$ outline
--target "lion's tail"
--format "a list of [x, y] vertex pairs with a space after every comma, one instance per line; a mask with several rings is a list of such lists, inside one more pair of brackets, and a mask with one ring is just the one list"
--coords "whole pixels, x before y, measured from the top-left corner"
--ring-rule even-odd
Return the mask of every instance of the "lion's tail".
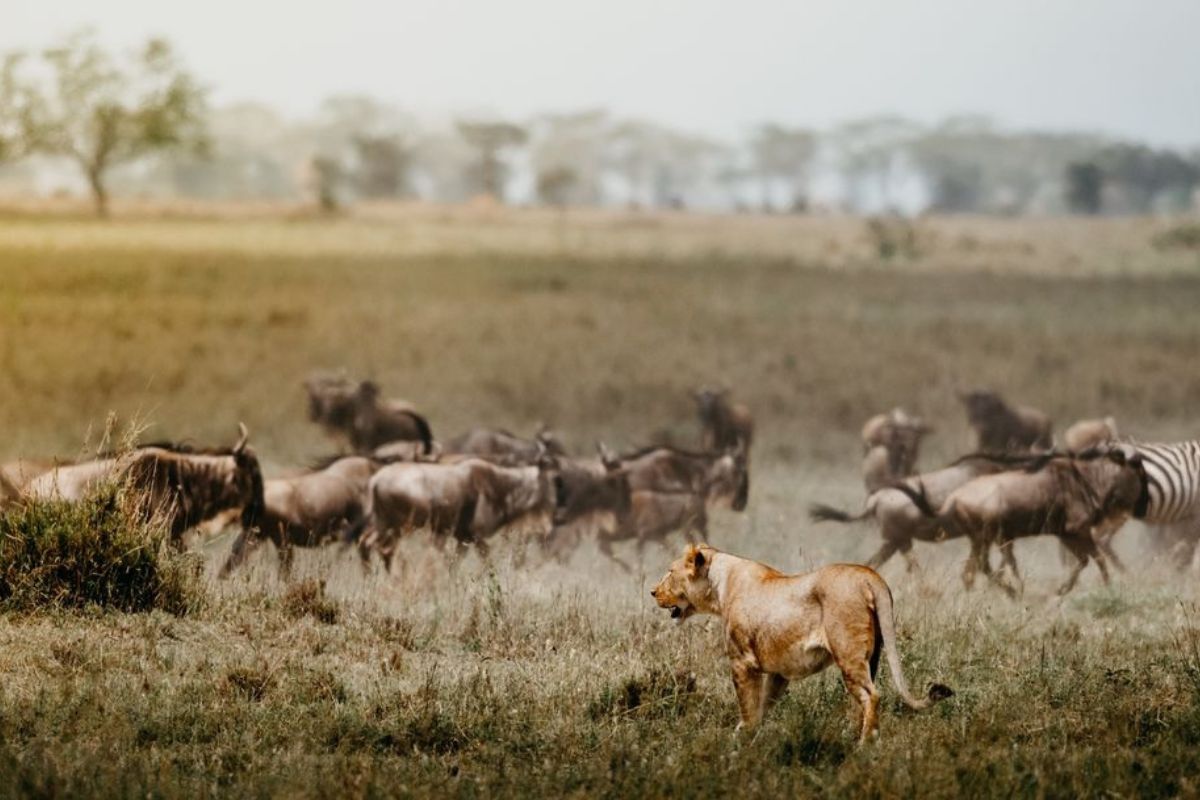
[[875, 611], [893, 682], [904, 703], [914, 710], [924, 709], [955, 694], [950, 688], [941, 684], [932, 684], [925, 698], [917, 699], [912, 696], [904, 676], [897, 646], [893, 609], [893, 601], [890, 589], [881, 577], [876, 576], [876, 580], [871, 587], [875, 602]]

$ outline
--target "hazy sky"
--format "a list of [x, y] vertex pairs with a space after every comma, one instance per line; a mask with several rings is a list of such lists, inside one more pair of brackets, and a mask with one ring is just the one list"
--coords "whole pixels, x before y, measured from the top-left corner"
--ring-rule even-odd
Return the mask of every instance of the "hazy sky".
[[1200, 144], [1200, 0], [789, 0], [470, 0], [341, 0], [325, 4], [297, 0], [0, 0], [0, 49], [38, 47], [79, 26], [92, 25], [110, 45], [130, 45], [153, 33], [174, 39], [189, 65], [212, 87], [214, 101], [265, 100], [295, 114], [309, 112], [325, 95], [362, 91], [422, 112], [489, 111], [510, 115], [600, 106], [730, 138], [767, 119], [820, 127], [863, 113], [897, 112], [930, 122], [955, 112], [981, 111], [1013, 126], [1099, 130], [1170, 144]]

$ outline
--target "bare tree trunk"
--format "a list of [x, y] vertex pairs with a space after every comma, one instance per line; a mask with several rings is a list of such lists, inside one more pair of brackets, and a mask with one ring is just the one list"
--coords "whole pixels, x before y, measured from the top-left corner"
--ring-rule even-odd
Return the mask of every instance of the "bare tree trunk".
[[109, 217], [109, 197], [104, 181], [103, 169], [97, 168], [88, 168], [87, 173], [88, 180], [92, 192], [95, 209], [98, 217], [103, 218]]

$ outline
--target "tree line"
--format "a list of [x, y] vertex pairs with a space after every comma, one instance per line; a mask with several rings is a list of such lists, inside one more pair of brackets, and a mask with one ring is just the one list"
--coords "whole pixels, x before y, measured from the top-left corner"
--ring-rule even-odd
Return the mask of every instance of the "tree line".
[[731, 142], [595, 109], [541, 114], [522, 120], [478, 116], [436, 120], [421, 119], [394, 105], [356, 94], [328, 98], [309, 119], [290, 119], [260, 102], [212, 108], [202, 82], [181, 63], [168, 41], [153, 38], [134, 54], [112, 54], [85, 31], [39, 53], [9, 53], [0, 60], [0, 167], [10, 176], [30, 173], [50, 163], [73, 163], [92, 194], [98, 214], [106, 214], [112, 192], [215, 199], [313, 200], [329, 211], [360, 200], [405, 199], [458, 202], [482, 195], [499, 201], [554, 206], [698, 207], [799, 213], [827, 207], [859, 212], [888, 210], [999, 214], [1176, 212], [1193, 208], [1200, 183], [1200, 147], [1186, 152], [1091, 133], [1014, 131], [980, 115], [961, 115], [931, 126], [895, 115], [871, 116], [821, 130], [769, 122], [757, 126], [741, 141]]

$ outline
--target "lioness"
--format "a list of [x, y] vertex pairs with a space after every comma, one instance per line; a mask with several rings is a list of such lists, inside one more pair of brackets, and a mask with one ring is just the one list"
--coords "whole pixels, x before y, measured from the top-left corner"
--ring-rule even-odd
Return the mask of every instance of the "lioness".
[[657, 604], [681, 622], [696, 612], [719, 615], [725, 622], [726, 644], [742, 719], [737, 728], [757, 726], [766, 710], [783, 694], [790, 680], [802, 679], [836, 663], [861, 716], [860, 742], [878, 734], [878, 693], [874, 682], [881, 650], [885, 651], [896, 688], [906, 705], [921, 710], [953, 694], [948, 687], [934, 683], [925, 699], [912, 698], [904, 678], [896, 645], [891, 591], [881, 576], [870, 568], [840, 563], [797, 575], [786, 575], [766, 565], [726, 553], [704, 544], [690, 545], [651, 592]]

